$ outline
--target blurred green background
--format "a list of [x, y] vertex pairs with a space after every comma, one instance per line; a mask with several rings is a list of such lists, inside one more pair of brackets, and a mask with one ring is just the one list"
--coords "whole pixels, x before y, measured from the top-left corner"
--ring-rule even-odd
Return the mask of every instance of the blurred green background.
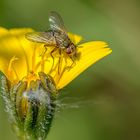
[[[50, 140], [140, 140], [140, 61], [140, 1], [138, 0], [59, 0], [0, 0], [0, 25], [7, 28], [26, 27], [31, 27], [37, 30], [46, 30], [48, 26], [48, 17], [49, 11], [53, 10], [59, 12], [63, 18], [66, 25], [69, 31], [82, 35], [86, 41], [91, 40], [102, 40], [107, 42], [114, 52], [90, 68], [83, 73], [63, 90], [59, 99], [60, 101], [60, 108], [57, 112], [50, 132], [47, 139]], [[16, 136], [13, 134], [8, 122], [6, 113], [4, 111], [4, 106], [1, 97], [0, 99], [0, 140], [16, 140]]]

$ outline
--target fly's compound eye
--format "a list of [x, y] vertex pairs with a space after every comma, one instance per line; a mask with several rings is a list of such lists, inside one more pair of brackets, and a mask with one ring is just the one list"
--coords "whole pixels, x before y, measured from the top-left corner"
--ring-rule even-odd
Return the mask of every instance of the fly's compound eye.
[[70, 45], [66, 50], [66, 53], [69, 54], [75, 53], [76, 49], [75, 51], [75, 46], [74, 45]]
[[71, 54], [72, 52], [72, 50], [69, 46], [67, 49], [66, 47], [66, 52], [67, 54]]

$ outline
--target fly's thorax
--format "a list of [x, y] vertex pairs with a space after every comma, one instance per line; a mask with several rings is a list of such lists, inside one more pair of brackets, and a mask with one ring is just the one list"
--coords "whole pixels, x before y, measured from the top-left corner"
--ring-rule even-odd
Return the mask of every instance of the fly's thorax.
[[[9, 102], [13, 115], [16, 121], [10, 123], [14, 124], [18, 135], [26, 140], [31, 140], [29, 139], [38, 140], [43, 140], [46, 138], [47, 134], [49, 131], [54, 114], [55, 110], [55, 104], [57, 96], [57, 90], [54, 82], [51, 76], [44, 74], [46, 73], [40, 72], [39, 75], [39, 79], [30, 81], [30, 83], [27, 82], [29, 81], [21, 81], [13, 86], [12, 87], [9, 91], [10, 91], [9, 96], [6, 97]], [[7, 103], [6, 104], [6, 106], [10, 106]]]
[[55, 40], [56, 38], [56, 43], [57, 47], [62, 48], [60, 49], [64, 49], [68, 47], [68, 46], [71, 42], [69, 38], [66, 33], [57, 31], [55, 31], [54, 34]]
[[54, 35], [56, 40], [57, 47], [58, 47], [65, 51], [66, 53], [67, 54], [73, 57], [74, 56], [76, 55], [76, 44], [75, 46], [73, 42], [72, 44], [72, 42], [68, 36], [68, 35], [63, 32], [57, 32], [59, 31], [55, 32], [54, 31]]

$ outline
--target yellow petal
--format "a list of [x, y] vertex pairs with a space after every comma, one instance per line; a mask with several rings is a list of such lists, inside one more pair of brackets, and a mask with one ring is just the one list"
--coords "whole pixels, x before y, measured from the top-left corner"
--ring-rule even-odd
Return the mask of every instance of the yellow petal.
[[80, 36], [75, 34], [69, 33], [68, 34], [68, 35], [70, 39], [75, 45], [79, 43], [83, 38]]
[[[15, 37], [9, 32], [10, 31], [1, 27], [0, 30], [0, 57], [1, 65], [0, 70], [2, 70], [6, 75], [8, 71], [8, 68], [10, 61], [11, 60], [13, 56], [15, 56], [21, 59], [22, 61], [23, 59], [23, 54], [21, 48], [19, 47], [19, 43], [16, 37]], [[22, 62], [23, 61], [19, 62], [22, 63]]]
[[80, 59], [77, 62], [76, 60], [76, 65], [68, 71], [65, 71], [60, 79], [58, 85], [57, 83], [57, 88], [60, 89], [67, 85], [69, 83], [75, 78], [82, 72], [97, 61], [107, 55], [111, 53], [113, 51], [109, 48], [105, 48], [107, 47], [107, 44], [105, 42], [99, 41], [94, 41], [92, 42], [86, 43], [79, 45], [83, 47], [79, 47], [78, 49], [78, 53], [81, 53]]
[[[33, 32], [34, 30], [30, 28], [24, 28], [18, 29], [19, 28], [15, 29], [11, 29], [10, 31], [13, 35], [17, 37], [20, 42], [20, 43], [22, 46], [22, 48], [25, 55], [26, 53], [25, 60], [26, 58], [28, 63], [27, 66], [28, 64], [28, 69], [30, 70], [34, 70], [33, 65], [34, 65], [40, 61], [41, 57], [39, 57], [43, 52], [44, 48], [44, 44], [40, 43], [33, 42], [28, 40], [28, 39], [25, 38], [25, 34], [30, 33], [28, 32]], [[36, 47], [36, 52], [34, 50]], [[37, 54], [33, 55], [35, 53]], [[34, 56], [34, 59], [33, 57]]]
[[[34, 31], [32, 29], [28, 29], [24, 28], [20, 29], [14, 29], [8, 30], [4, 28], [0, 28], [0, 49], [1, 63], [3, 63], [3, 65], [1, 64], [2, 67], [0, 68], [6, 75], [8, 71], [8, 67], [11, 60], [14, 56], [17, 58], [18, 58], [18, 60], [13, 62], [11, 68], [12, 66], [15, 70], [15, 74], [18, 79], [22, 79], [23, 77], [27, 75], [27, 67], [28, 67], [31, 65], [29, 64], [31, 60], [31, 55], [33, 48], [32, 49], [33, 45], [29, 41], [25, 39], [24, 35], [28, 32]], [[11, 75], [10, 79], [12, 77]]]
[[0, 55], [1, 57], [8, 56], [6, 57], [11, 58], [13, 54], [14, 52], [14, 54], [18, 54], [22, 52], [21, 51], [19, 47], [19, 44], [17, 40], [14, 36], [10, 34], [8, 30], [3, 28], [0, 28]]
[[31, 70], [31, 60], [33, 49], [33, 44], [30, 40], [29, 42], [25, 37], [25, 34], [29, 32], [33, 32], [33, 30], [29, 28], [18, 28], [20, 29], [16, 28], [18, 29], [13, 29], [9, 30], [10, 33], [17, 38], [18, 42], [19, 42], [19, 46], [24, 54], [27, 64], [26, 64], [28, 68], [28, 72], [29, 70], [30, 68]]
[[[7, 71], [12, 75], [10, 78], [13, 77], [12, 81], [13, 80], [17, 77], [21, 79], [28, 74], [29, 74], [29, 71], [33, 71], [37, 73], [41, 71], [43, 71], [47, 73], [45, 74], [50, 74], [54, 79], [57, 85], [57, 88], [60, 89], [67, 85], [70, 82], [75, 78], [83, 71], [92, 64], [112, 52], [109, 48], [104, 48], [108, 46], [105, 42], [97, 41], [95, 41], [79, 45], [77, 49], [78, 55], [80, 52], [80, 59], [76, 59], [76, 65], [70, 69], [65, 69], [66, 61], [67, 56], [66, 55], [64, 51], [61, 56], [58, 51], [56, 52], [52, 55], [56, 58], [53, 60], [52, 56], [50, 55], [53, 48], [54, 47], [48, 47], [47, 51], [44, 56], [42, 55], [45, 49], [43, 44], [36, 43], [29, 41], [25, 38], [25, 34], [29, 32], [33, 32], [33, 30], [29, 28], [15, 29], [8, 30], [3, 28], [0, 28], [0, 70], [2, 70], [6, 75]], [[81, 42], [82, 37], [69, 33], [70, 38], [73, 42], [75, 44], [79, 43], [80, 40]], [[70, 67], [71, 65], [71, 61], [69, 58], [68, 63]], [[53, 67], [53, 63], [54, 61], [54, 66]]]
[[0, 69], [2, 72], [6, 72], [8, 65], [6, 60], [2, 57], [0, 57]]

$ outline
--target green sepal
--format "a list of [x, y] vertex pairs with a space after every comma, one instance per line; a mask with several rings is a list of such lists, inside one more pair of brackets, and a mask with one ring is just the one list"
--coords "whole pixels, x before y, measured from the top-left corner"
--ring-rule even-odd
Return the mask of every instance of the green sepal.
[[[45, 88], [44, 87], [44, 83], [42, 83], [42, 80], [37, 80], [35, 81], [31, 81], [27, 91], [26, 92], [26, 96], [28, 100], [28, 108], [24, 123], [24, 127], [25, 135], [34, 140], [38, 140], [39, 139], [44, 140], [46, 137], [50, 129], [53, 117], [54, 117], [55, 107], [55, 100], [57, 99], [53, 97], [55, 96], [51, 93], [50, 93], [50, 89], [48, 89], [47, 84]], [[44, 74], [44, 78], [46, 79], [42, 79], [45, 81], [50, 80], [47, 75], [45, 76]], [[51, 91], [52, 93], [52, 89]]]
[[4, 73], [0, 71], [0, 94], [2, 97], [4, 101], [6, 109], [6, 112], [8, 112], [10, 121], [13, 123], [16, 123], [15, 118], [15, 114], [13, 110], [14, 107], [11, 101], [10, 96], [10, 85], [11, 87], [10, 83], [7, 78], [4, 74]]
[[10, 95], [9, 90], [9, 88], [10, 90], [9, 85], [10, 87], [9, 82], [7, 78], [4, 74], [4, 73], [0, 71], [0, 92], [2, 96], [2, 97], [6, 98], [4, 99], [7, 103], [7, 99], [8, 101], [10, 99]]
[[56, 105], [56, 101], [58, 93], [54, 82], [51, 76], [44, 74], [46, 73], [40, 72], [39, 75], [40, 79], [35, 80], [30, 82], [29, 86], [27, 82], [28, 81], [19, 81], [17, 84], [13, 85], [9, 82], [5, 75], [1, 72], [0, 73], [0, 92], [5, 102], [7, 112], [8, 112], [10, 117], [11, 123], [19, 139], [28, 140], [45, 140], [46, 137], [50, 129], [52, 121], [54, 117], [55, 109]]

